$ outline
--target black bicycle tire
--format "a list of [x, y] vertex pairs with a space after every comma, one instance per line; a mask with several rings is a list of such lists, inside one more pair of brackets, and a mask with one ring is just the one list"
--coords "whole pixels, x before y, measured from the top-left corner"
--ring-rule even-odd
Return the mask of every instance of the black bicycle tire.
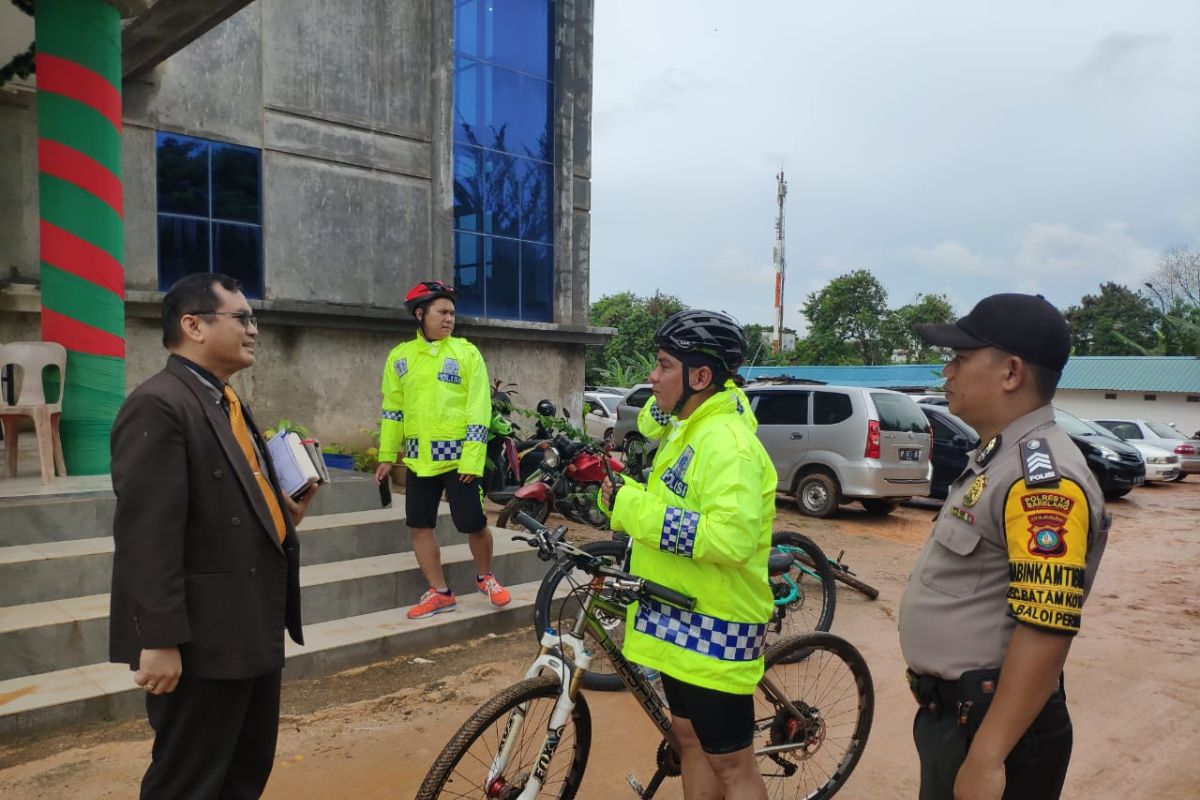
[[[768, 647], [764, 658], [766, 674], [778, 665], [792, 666], [811, 658], [815, 651], [831, 652], [847, 665], [855, 681], [860, 703], [852, 737], [853, 746], [839, 762], [828, 781], [811, 794], [804, 795], [802, 800], [826, 800], [838, 792], [856, 767], [866, 746], [873, 721], [874, 701], [874, 687], [869, 668], [863, 656], [850, 642], [834, 634], [826, 632], [812, 632], [783, 639]], [[788, 697], [794, 701], [817, 702], [818, 698]], [[756, 702], [765, 697], [761, 689], [756, 695]], [[770, 764], [776, 765], [769, 757], [761, 756]]]
[[[498, 515], [496, 525], [500, 528], [508, 528], [513, 516], [519, 511], [524, 510], [540, 523], [544, 523], [549, 516], [550, 510], [550, 505], [548, 501], [539, 501], [529, 498], [518, 498], [514, 497], [507, 502]], [[523, 507], [527, 504], [536, 504], [536, 510], [531, 513]], [[523, 530], [519, 526], [516, 530]]]
[[879, 594], [879, 590], [853, 575], [848, 573], [842, 569], [832, 568], [832, 572], [835, 579], [855, 589], [862, 594], [869, 600], [874, 600], [878, 598]]
[[815, 542], [808, 537], [795, 531], [779, 531], [772, 534], [772, 546], [782, 545], [795, 548], [803, 552], [799, 559], [817, 572], [821, 586], [822, 608], [814, 627], [815, 631], [830, 631], [835, 614], [837, 591], [834, 581], [835, 575], [824, 553]]
[[[415, 800], [437, 800], [457, 766], [472, 744], [493, 724], [516, 705], [540, 698], [557, 698], [560, 692], [560, 683], [555, 675], [543, 675], [513, 684], [485, 703], [468, 718], [438, 755], [418, 790]], [[577, 697], [572, 719], [575, 725], [576, 756], [565, 779], [562, 793], [558, 795], [558, 800], [574, 800], [586, 769], [590, 745], [591, 724], [590, 711], [582, 692]], [[459, 791], [454, 797], [467, 796]]]
[[[547, 627], [556, 627], [551, 614], [551, 608], [555, 594], [565, 575], [560, 567], [556, 564], [543, 579], [536, 596], [534, 608], [534, 634], [539, 639]], [[610, 539], [590, 542], [580, 545], [580, 549], [597, 556], [613, 556], [615, 564], [622, 569], [628, 568], [625, 562], [627, 543]], [[583, 685], [585, 689], [596, 691], [619, 691], [625, 688], [619, 676], [614, 672], [610, 673], [600, 670], [591, 670], [583, 676]], [[608, 663], [607, 658], [602, 652], [597, 652], [592, 661], [594, 668]]]
[[[839, 565], [829, 562], [828, 565], [835, 581], [843, 583], [858, 591], [870, 600], [874, 600], [878, 598], [879, 594], [879, 590], [863, 581]], [[812, 566], [811, 561], [805, 560], [806, 565]]]

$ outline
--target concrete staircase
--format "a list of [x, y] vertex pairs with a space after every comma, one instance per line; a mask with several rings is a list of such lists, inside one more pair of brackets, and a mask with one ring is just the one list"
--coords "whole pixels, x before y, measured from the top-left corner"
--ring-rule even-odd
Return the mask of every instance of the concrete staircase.
[[[540, 580], [548, 568], [526, 545], [496, 531], [494, 568], [513, 594], [512, 604], [498, 610], [474, 590], [474, 565], [465, 538], [453, 529], [447, 507], [442, 507], [437, 528], [447, 579], [459, 595], [457, 611], [413, 623], [403, 614], [425, 588], [403, 524], [403, 496], [389, 509], [378, 509], [378, 493], [370, 476], [338, 471], [332, 484], [322, 490], [301, 527], [301, 581], [306, 647], [288, 641], [285, 680], [319, 675], [401, 654], [422, 652], [451, 642], [532, 624], [532, 606]], [[0, 498], [0, 737], [76, 722], [124, 718], [144, 712], [144, 699], [126, 666], [107, 663], [108, 609], [113, 546], [111, 522], [115, 501], [109, 489], [69, 494]]]

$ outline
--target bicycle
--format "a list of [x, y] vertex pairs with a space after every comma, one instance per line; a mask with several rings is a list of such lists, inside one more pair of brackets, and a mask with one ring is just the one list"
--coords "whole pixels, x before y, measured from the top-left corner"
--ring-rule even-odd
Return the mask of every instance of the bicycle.
[[[769, 564], [770, 581], [774, 597], [775, 611], [768, 625], [768, 643], [802, 631], [830, 631], [836, 606], [835, 574], [821, 549], [808, 537], [793, 531], [780, 531], [772, 536], [773, 564]], [[585, 582], [581, 575], [569, 575], [557, 563], [547, 574], [540, 585], [534, 608], [534, 629], [537, 636], [549, 627], [571, 629], [581, 606], [574, 594], [561, 592], [564, 581], [570, 586]], [[612, 540], [597, 541], [580, 545], [581, 550], [624, 571], [629, 569], [631, 540], [622, 534], [616, 534]], [[596, 599], [596, 616], [619, 646], [623, 642], [626, 613], [624, 605], [603, 594]], [[604, 653], [598, 653], [584, 679], [584, 688], [599, 691], [620, 691], [624, 685]], [[555, 602], [559, 603], [557, 617], [554, 613]], [[781, 553], [792, 557], [783, 560]], [[558, 625], [550, 624], [556, 617]]]
[[[591, 742], [591, 716], [581, 685], [593, 658], [583, 639], [585, 632], [604, 652], [663, 738], [657, 749], [657, 769], [644, 788], [632, 774], [626, 779], [639, 798], [651, 799], [666, 778], [680, 774], [678, 741], [666, 706], [640, 670], [627, 660], [596, 616], [597, 600], [605, 590], [627, 601], [653, 599], [691, 610], [696, 601], [659, 584], [633, 576], [563, 541], [564, 525], [552, 531], [523, 513], [516, 518], [531, 534], [514, 536], [538, 549], [540, 557], [560, 563], [566, 573], [578, 566], [592, 578], [583, 588], [587, 598], [571, 632], [544, 631], [539, 652], [522, 680], [504, 690], [473, 713], [436, 758], [417, 793], [416, 800], [458, 797], [522, 800], [544, 797], [573, 800], [583, 780]], [[755, 750], [770, 795], [819, 800], [833, 796], [852, 773], [865, 747], [873, 716], [873, 683], [865, 661], [852, 645], [831, 633], [807, 633], [777, 641], [764, 655], [766, 670], [755, 694]], [[566, 648], [574, 654], [573, 664], [557, 656]]]
[[[843, 549], [835, 559], [827, 559], [827, 563], [835, 580], [853, 588], [870, 600], [878, 599], [879, 590], [863, 581], [842, 561], [845, 552]], [[800, 555], [800, 559], [810, 568], [814, 565], [810, 556]]]

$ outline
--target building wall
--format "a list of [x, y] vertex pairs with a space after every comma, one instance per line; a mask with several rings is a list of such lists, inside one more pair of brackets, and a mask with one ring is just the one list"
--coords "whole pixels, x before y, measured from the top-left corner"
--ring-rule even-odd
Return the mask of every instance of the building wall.
[[[1174, 424], [1186, 436], [1200, 430], [1200, 402], [1186, 402], [1189, 395], [1178, 393], [1158, 393], [1154, 401], [1144, 400], [1145, 392], [1110, 392], [1087, 390], [1061, 390], [1056, 395], [1056, 405], [1077, 416], [1087, 419], [1112, 418], [1137, 418]], [[1117, 399], [1105, 399], [1105, 394], [1115, 394]]]
[[[239, 382], [262, 420], [284, 417], [309, 421], [325, 440], [364, 444], [378, 414], [380, 368], [390, 346], [413, 333], [401, 300], [409, 287], [423, 278], [452, 279], [452, 141], [453, 3], [421, 0], [257, 0], [148, 73], [124, 85], [124, 187], [126, 230], [127, 382], [130, 389], [162, 366], [163, 359], [157, 314], [156, 131], [169, 131], [262, 149], [264, 297], [258, 305], [263, 341], [258, 364]], [[574, 410], [582, 405], [584, 346], [607, 340], [603, 331], [587, 328], [591, 77], [591, 0], [558, 0], [557, 13], [555, 321], [547, 325], [464, 319], [461, 330], [480, 346], [494, 376], [521, 384], [521, 400], [531, 406], [542, 396]], [[31, 284], [38, 278], [36, 128], [35, 99], [25, 94], [19, 101], [0, 99], [0, 215], [0, 278]], [[36, 337], [38, 305], [26, 292], [16, 299], [0, 285], [0, 341]]]

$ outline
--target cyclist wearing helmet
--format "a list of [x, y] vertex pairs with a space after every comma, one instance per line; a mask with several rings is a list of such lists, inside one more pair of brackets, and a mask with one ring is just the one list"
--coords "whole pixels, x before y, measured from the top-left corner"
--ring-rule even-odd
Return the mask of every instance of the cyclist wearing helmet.
[[746, 354], [746, 341], [739, 325], [725, 314], [690, 309], [671, 316], [655, 334], [660, 350], [650, 380], [657, 406], [678, 419], [665, 432], [646, 485], [627, 479], [617, 488], [606, 482], [600, 506], [611, 514], [612, 529], [626, 531], [634, 541], [630, 571], [698, 599], [692, 613], [648, 599], [628, 613], [624, 652], [631, 660], [659, 671], [681, 745], [685, 797], [767, 798], [753, 753], [754, 717], [753, 693], [763, 673], [763, 639], [774, 601], [766, 574], [775, 509], [776, 474], [767, 454], [737, 408], [740, 399], [726, 384]]
[[491, 573], [492, 535], [484, 514], [482, 480], [489, 426], [492, 420], [491, 390], [484, 362], [476, 347], [464, 339], [453, 337], [457, 291], [442, 281], [431, 280], [418, 283], [407, 295], [404, 303], [419, 325], [415, 337], [394, 347], [387, 357], [382, 376], [383, 400], [377, 483], [386, 480], [402, 446], [407, 474], [405, 493], [407, 525], [411, 528], [413, 551], [430, 587], [406, 616], [414, 620], [455, 609], [456, 602], [443, 574], [438, 543], [434, 533], [439, 503], [444, 491], [456, 529], [466, 534], [477, 568], [477, 588], [497, 606], [509, 604], [510, 594]]
[[[647, 441], [656, 440], [662, 437], [667, 426], [675, 420], [672, 415], [660, 409], [655, 398], [651, 397], [649, 401], [641, 407], [637, 420], [638, 431]], [[734, 394], [737, 412], [752, 431], [756, 431], [758, 424], [757, 419], [751, 407], [750, 402], [734, 378], [725, 381], [724, 388]]]

